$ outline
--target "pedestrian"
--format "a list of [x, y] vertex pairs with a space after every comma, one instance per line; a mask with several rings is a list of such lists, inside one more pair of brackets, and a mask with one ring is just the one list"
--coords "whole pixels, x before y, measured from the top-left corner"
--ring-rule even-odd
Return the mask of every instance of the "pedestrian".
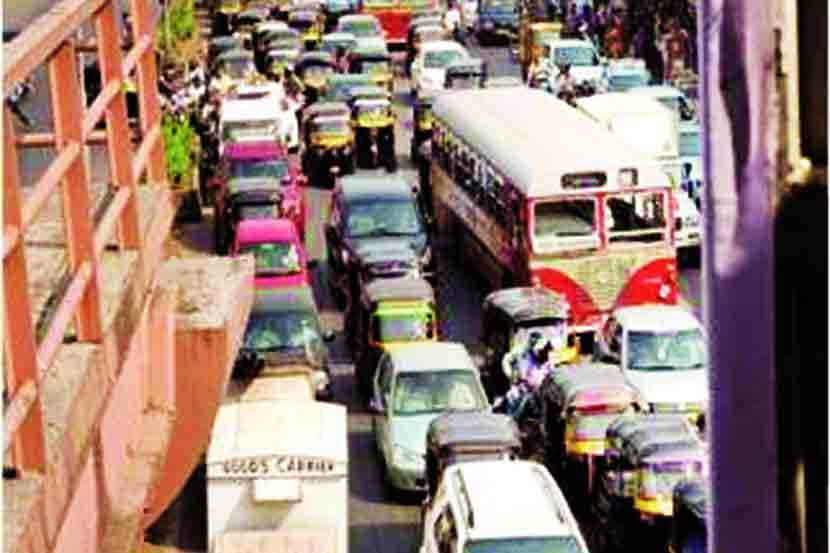
[[679, 22], [675, 19], [671, 23], [669, 32], [664, 37], [664, 44], [663, 48], [664, 56], [664, 81], [671, 82], [681, 72], [685, 69], [686, 58], [687, 54], [688, 34], [685, 30], [681, 28]]
[[604, 39], [606, 53], [609, 58], [616, 59], [622, 58], [625, 52], [625, 45], [621, 21], [616, 15], [611, 27], [606, 33]]
[[566, 27], [568, 35], [572, 37], [578, 36], [580, 24], [580, 17], [577, 11], [577, 7], [576, 2], [572, 2], [569, 7], [568, 14], [566, 20]]

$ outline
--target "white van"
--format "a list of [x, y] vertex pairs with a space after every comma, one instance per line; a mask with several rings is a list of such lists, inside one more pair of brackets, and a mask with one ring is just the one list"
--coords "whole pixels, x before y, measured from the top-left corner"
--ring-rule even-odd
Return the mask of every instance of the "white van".
[[345, 406], [308, 400], [243, 399], [222, 405], [216, 418], [207, 455], [208, 552], [213, 553], [238, 553], [242, 551], [318, 551], [330, 553], [348, 553], [348, 476], [346, 411]]
[[559, 487], [543, 464], [526, 461], [499, 460], [459, 463], [446, 468], [434, 500], [428, 506], [422, 518], [423, 528], [419, 553], [441, 553], [448, 551], [471, 553], [483, 553], [491, 551], [525, 551], [529, 552], [556, 551], [579, 553], [588, 553], [588, 549], [577, 523]]
[[277, 90], [263, 89], [249, 92], [244, 90], [236, 96], [225, 99], [221, 104], [219, 129], [220, 137], [220, 156], [226, 142], [239, 142], [272, 139], [283, 143], [290, 149], [299, 148], [299, 133], [295, 112], [289, 106], [283, 94]]
[[682, 180], [682, 167], [679, 155], [679, 121], [672, 112], [656, 100], [643, 95], [626, 93], [614, 92], [576, 99], [577, 108], [596, 121], [630, 145], [660, 162], [661, 166], [670, 176], [676, 188], [675, 227], [675, 237], [678, 248], [699, 247], [701, 238], [700, 214], [698, 208], [688, 195], [680, 192], [680, 184]]

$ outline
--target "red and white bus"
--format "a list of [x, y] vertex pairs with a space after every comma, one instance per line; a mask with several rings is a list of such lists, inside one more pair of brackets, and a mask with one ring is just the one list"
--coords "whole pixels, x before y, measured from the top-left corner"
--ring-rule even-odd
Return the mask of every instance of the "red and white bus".
[[430, 180], [439, 233], [450, 234], [494, 288], [521, 285], [540, 285], [565, 294], [570, 304], [575, 328], [582, 333], [595, 331], [614, 306], [648, 303], [678, 303], [678, 292], [670, 177], [657, 164], [572, 107], [542, 91], [518, 87], [460, 91], [438, 97], [432, 107], [435, 118]]
[[377, 16], [384, 31], [386, 42], [389, 47], [405, 47], [410, 23], [415, 14], [429, 11], [441, 10], [443, 6], [443, 0], [360, 0], [361, 13]]

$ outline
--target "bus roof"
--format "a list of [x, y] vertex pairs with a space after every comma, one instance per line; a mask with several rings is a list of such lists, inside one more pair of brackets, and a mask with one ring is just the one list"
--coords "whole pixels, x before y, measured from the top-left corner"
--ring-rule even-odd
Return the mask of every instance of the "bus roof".
[[491, 162], [528, 197], [543, 197], [565, 193], [580, 193], [580, 188], [562, 188], [563, 177], [570, 174], [604, 173], [606, 180], [603, 190], [619, 190], [618, 177], [620, 170], [636, 168], [640, 188], [670, 187], [670, 179], [657, 162], [627, 145], [589, 117], [545, 92], [531, 89], [504, 88], [492, 89], [464, 90], [438, 97], [433, 106], [433, 113], [468, 144]]

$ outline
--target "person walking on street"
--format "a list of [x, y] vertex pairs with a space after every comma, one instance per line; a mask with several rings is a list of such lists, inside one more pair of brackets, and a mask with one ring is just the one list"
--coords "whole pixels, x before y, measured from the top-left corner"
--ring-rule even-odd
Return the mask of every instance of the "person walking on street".
[[688, 38], [688, 34], [685, 30], [681, 28], [678, 21], [675, 20], [671, 22], [670, 31], [664, 36], [664, 81], [671, 82], [676, 75], [685, 69]]

